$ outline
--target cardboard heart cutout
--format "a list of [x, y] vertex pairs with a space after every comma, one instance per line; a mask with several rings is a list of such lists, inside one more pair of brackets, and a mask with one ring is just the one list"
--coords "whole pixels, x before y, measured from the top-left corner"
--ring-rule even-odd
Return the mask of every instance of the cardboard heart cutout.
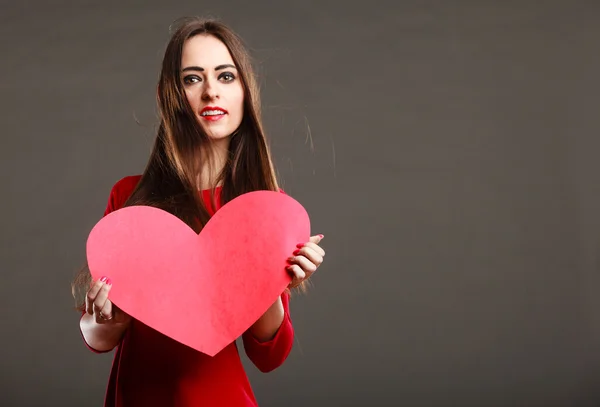
[[294, 199], [284, 194], [271, 191], [256, 191], [241, 195], [224, 205], [210, 220], [199, 234], [168, 212], [150, 206], [134, 206], [122, 208], [105, 216], [92, 228], [87, 241], [87, 258], [93, 280], [107, 276], [113, 281], [109, 297], [112, 302], [134, 318], [177, 341], [206, 354], [213, 356], [242, 335], [279, 297], [292, 280], [285, 268], [288, 260], [298, 243], [308, 241], [310, 234], [310, 221], [305, 209]]

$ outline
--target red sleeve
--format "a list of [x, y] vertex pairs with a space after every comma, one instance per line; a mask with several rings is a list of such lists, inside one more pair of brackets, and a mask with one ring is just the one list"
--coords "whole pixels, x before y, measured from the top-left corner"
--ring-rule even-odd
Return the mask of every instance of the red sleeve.
[[[112, 212], [121, 208], [135, 188], [141, 176], [130, 176], [123, 178], [114, 184], [109, 195], [107, 206], [104, 212], [104, 216], [105, 216]], [[91, 347], [85, 340], [80, 329], [80, 333], [85, 344], [88, 349], [95, 353], [105, 353], [110, 352], [110, 350], [104, 351], [100, 351]], [[85, 315], [85, 310], [81, 316]]]
[[294, 336], [294, 331], [289, 311], [289, 294], [285, 291], [281, 297], [284, 309], [284, 317], [282, 323], [275, 335], [270, 341], [264, 342], [259, 342], [251, 333], [248, 329], [242, 336], [245, 351], [248, 357], [261, 372], [269, 372], [281, 366], [288, 356], [292, 348]]

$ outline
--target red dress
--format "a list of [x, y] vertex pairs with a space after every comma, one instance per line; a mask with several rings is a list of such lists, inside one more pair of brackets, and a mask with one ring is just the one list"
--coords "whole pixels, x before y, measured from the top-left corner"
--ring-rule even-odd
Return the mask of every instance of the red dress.
[[[155, 406], [166, 407], [171, 406], [184, 407], [201, 406], [220, 407], [243, 407], [258, 406], [245, 372], [238, 351], [237, 345], [234, 341], [218, 354], [213, 357], [205, 355], [177, 342], [134, 319], [116, 349], [104, 403], [105, 407]], [[278, 367], [284, 362], [292, 348], [294, 332], [289, 312], [289, 295], [283, 292], [282, 299], [285, 312], [283, 321], [274, 338], [267, 342], [258, 342], [248, 330], [242, 336], [244, 348], [248, 357], [261, 372], [268, 372]], [[122, 207], [139, 180], [141, 176], [131, 176], [124, 178], [115, 184], [111, 192], [105, 215]], [[208, 202], [208, 191], [202, 191], [204, 199]], [[87, 347], [94, 352], [98, 352], [86, 343]]]

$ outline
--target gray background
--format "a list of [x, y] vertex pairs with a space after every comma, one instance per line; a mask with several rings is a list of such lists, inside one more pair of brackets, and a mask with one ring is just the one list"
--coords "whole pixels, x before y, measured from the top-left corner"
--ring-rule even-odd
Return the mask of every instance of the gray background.
[[152, 2], [26, 1], [0, 3], [0, 84], [2, 197], [0, 315], [2, 329], [0, 405], [7, 406], [101, 406], [112, 355], [94, 355], [85, 349], [78, 333], [78, 314], [71, 311], [70, 280], [85, 257], [85, 238], [104, 210], [110, 187], [121, 177], [142, 172], [154, 137], [156, 80], [171, 21], [186, 15], [211, 15], [222, 18], [245, 38], [257, 60], [263, 93], [265, 119], [283, 186], [311, 213], [315, 233], [324, 233], [328, 256], [309, 295], [292, 299], [292, 315], [297, 333], [296, 346], [284, 367], [264, 376], [244, 360], [261, 406], [600, 406], [600, 279], [598, 269], [600, 170], [598, 131], [600, 10], [598, 1], [372, 1], [359, 3], [307, 1]]

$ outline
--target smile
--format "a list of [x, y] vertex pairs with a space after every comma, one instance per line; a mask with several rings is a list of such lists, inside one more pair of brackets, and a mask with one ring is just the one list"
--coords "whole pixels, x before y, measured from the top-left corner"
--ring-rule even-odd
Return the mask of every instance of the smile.
[[223, 115], [227, 113], [221, 110], [206, 110], [201, 112], [201, 116], [210, 116]]
[[217, 121], [224, 117], [228, 112], [224, 109], [217, 106], [207, 106], [201, 110], [200, 115], [204, 120], [209, 121]]

